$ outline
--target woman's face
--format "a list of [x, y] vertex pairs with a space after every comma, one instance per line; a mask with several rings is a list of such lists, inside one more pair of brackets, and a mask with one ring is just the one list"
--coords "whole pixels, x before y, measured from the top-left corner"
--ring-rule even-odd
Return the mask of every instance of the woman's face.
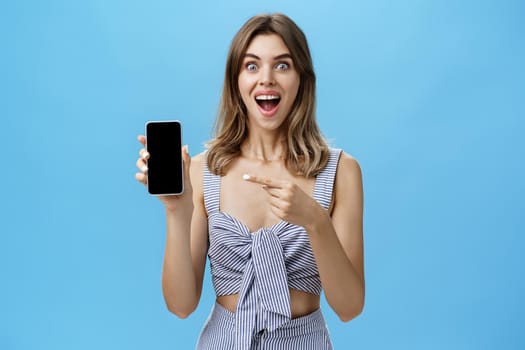
[[248, 125], [252, 128], [257, 126], [267, 130], [275, 130], [279, 128], [288, 115], [297, 95], [300, 82], [300, 78], [292, 60], [289, 50], [279, 35], [275, 34], [257, 35], [249, 45], [245, 54], [238, 80], [239, 88], [242, 99], [247, 109], [248, 117]]

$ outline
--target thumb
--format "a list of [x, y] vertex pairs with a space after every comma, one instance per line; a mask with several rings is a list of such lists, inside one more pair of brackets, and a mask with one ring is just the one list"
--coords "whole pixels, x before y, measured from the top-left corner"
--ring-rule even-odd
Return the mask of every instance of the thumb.
[[184, 178], [185, 182], [189, 181], [190, 176], [189, 171], [190, 173], [191, 158], [190, 154], [189, 156], [188, 145], [186, 145], [182, 147], [182, 154], [184, 169]]

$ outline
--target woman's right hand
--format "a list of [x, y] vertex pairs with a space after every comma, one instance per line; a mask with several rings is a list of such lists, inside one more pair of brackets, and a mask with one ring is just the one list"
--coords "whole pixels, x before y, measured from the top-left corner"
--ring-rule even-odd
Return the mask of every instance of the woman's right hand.
[[[184, 146], [182, 149], [182, 154], [184, 170], [184, 192], [180, 195], [165, 195], [157, 196], [162, 203], [163, 203], [167, 210], [193, 209], [191, 179], [190, 181], [189, 171], [191, 162], [191, 158], [188, 152], [188, 147]], [[139, 150], [139, 157], [136, 163], [136, 167], [141, 171], [135, 174], [135, 178], [144, 185], [147, 186], [147, 159], [149, 158], [149, 154], [146, 149], [146, 139], [144, 135], [138, 135], [138, 140], [142, 145], [144, 147]]]

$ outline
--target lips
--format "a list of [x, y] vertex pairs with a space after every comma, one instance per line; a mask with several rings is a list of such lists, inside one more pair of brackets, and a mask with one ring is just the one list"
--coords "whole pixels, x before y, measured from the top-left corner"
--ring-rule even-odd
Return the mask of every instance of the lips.
[[260, 91], [255, 94], [255, 100], [262, 114], [266, 116], [272, 116], [278, 109], [281, 98], [280, 94], [274, 91]]

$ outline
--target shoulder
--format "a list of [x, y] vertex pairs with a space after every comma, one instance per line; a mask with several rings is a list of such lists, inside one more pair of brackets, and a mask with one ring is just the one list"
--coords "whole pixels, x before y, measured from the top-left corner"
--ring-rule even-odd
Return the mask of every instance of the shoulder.
[[351, 155], [343, 151], [341, 152], [337, 169], [337, 174], [342, 173], [347, 176], [357, 176], [361, 177], [361, 168], [358, 160]]
[[193, 189], [197, 194], [201, 194], [203, 187], [203, 171], [204, 165], [206, 161], [206, 152], [201, 152], [191, 158], [190, 169], [190, 178]]
[[358, 194], [362, 192], [362, 174], [361, 167], [357, 159], [352, 156], [346, 152], [342, 151], [340, 157], [337, 168], [335, 184], [336, 189], [336, 193], [340, 195], [347, 195], [350, 193]]
[[203, 171], [203, 167], [206, 161], [206, 152], [201, 152], [191, 158], [190, 171], [193, 178], [193, 175], [202, 175]]
[[202, 168], [204, 162], [206, 161], [206, 151], [204, 151], [192, 157], [192, 161], [191, 159], [192, 165], [200, 165]]

